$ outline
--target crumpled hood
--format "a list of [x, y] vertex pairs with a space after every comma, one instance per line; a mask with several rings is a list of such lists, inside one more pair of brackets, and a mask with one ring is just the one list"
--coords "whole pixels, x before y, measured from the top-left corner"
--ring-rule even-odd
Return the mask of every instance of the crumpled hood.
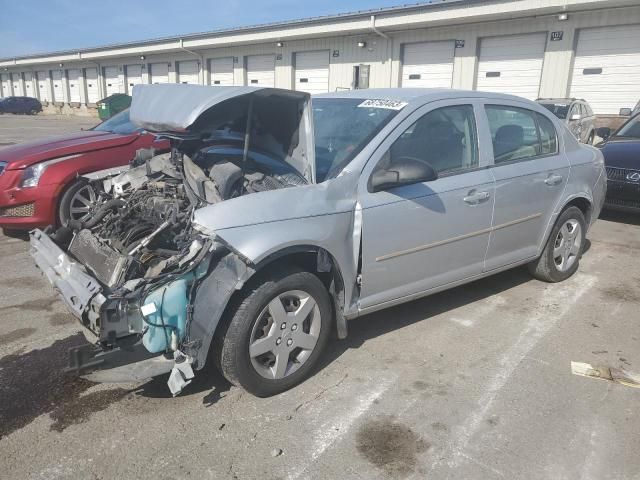
[[261, 192], [235, 198], [201, 208], [194, 212], [194, 223], [204, 228], [204, 230], [218, 234], [224, 239], [224, 230], [239, 227], [287, 220], [348, 212], [353, 211], [355, 195], [348, 194], [354, 187], [354, 179], [349, 175], [344, 175], [319, 184], [314, 184]]
[[125, 135], [89, 130], [62, 136], [51, 137], [36, 141], [18, 144], [0, 149], [0, 161], [8, 161], [7, 170], [21, 169], [46, 160], [98, 150], [126, 145], [135, 140], [138, 134]]
[[605, 159], [605, 165], [610, 167], [630, 169], [640, 169], [640, 139], [614, 139], [608, 141], [600, 147]]
[[168, 134], [174, 133], [179, 137], [192, 134], [199, 138], [217, 112], [224, 116], [224, 112], [231, 110], [234, 105], [247, 112], [245, 118], [254, 117], [268, 105], [266, 109], [272, 113], [275, 123], [284, 128], [286, 140], [291, 146], [285, 160], [311, 183], [315, 181], [315, 155], [313, 139], [313, 124], [310, 94], [280, 89], [244, 86], [224, 87], [181, 84], [168, 84], [146, 85], [140, 84], [134, 86], [130, 111], [130, 120], [137, 126], [149, 131]]

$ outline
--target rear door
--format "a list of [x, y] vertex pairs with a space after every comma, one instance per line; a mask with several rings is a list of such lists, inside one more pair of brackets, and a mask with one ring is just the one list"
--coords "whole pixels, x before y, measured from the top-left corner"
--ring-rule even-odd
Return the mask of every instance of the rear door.
[[[494, 193], [494, 182], [490, 170], [483, 167], [480, 158], [486, 158], [479, 149], [476, 121], [476, 101], [457, 100], [453, 102], [437, 102], [424, 107], [409, 117], [382, 144], [364, 171], [359, 190], [359, 199], [362, 209], [362, 279], [360, 309], [365, 310], [370, 307], [428, 291], [481, 273], [490, 235]], [[425, 161], [438, 171], [439, 178], [433, 181], [398, 187], [385, 191], [370, 193], [366, 183], [376, 165], [404, 156]]]
[[569, 164], [561, 145], [553, 123], [544, 115], [526, 108], [525, 104], [502, 102], [498, 104], [486, 103], [484, 109], [492, 141], [494, 164], [491, 168], [496, 184], [495, 206], [491, 233], [485, 266], [486, 271], [536, 257], [544, 239], [545, 232], [564, 190], [569, 174]]

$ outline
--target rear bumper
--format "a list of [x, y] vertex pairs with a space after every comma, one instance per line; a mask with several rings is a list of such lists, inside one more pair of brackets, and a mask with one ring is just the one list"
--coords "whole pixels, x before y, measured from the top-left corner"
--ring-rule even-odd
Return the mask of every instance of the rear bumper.
[[55, 184], [41, 185], [30, 188], [20, 188], [19, 184], [22, 176], [22, 170], [6, 170], [0, 176], [0, 227], [8, 229], [21, 230], [44, 227], [56, 223], [57, 198], [59, 191], [59, 185]]

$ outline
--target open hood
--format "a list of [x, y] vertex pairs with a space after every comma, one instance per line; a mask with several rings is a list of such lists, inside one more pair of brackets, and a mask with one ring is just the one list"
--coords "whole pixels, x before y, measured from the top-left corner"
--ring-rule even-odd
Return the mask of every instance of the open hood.
[[160, 84], [156, 85], [136, 85], [133, 90], [133, 99], [130, 111], [130, 119], [136, 125], [146, 130], [180, 138], [200, 139], [204, 142], [215, 137], [222, 130], [231, 129], [249, 139], [249, 148], [260, 147], [268, 150], [289, 164], [311, 183], [315, 183], [315, 167], [311, 100], [309, 94], [279, 89], [241, 86], [237, 87], [220, 87], [178, 84]]

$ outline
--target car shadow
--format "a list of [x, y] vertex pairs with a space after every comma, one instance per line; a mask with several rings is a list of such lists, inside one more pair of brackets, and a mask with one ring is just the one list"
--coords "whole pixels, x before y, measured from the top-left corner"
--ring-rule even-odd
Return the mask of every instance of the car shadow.
[[334, 341], [328, 348], [317, 371], [323, 369], [341, 356], [348, 350], [362, 347], [367, 341], [394, 331], [400, 330], [421, 321], [426, 321], [438, 315], [464, 306], [511, 289], [527, 282], [534, 281], [525, 267], [519, 267], [483, 279], [413, 301], [360, 317], [348, 322], [348, 337], [343, 340]]
[[638, 226], [640, 226], [640, 213], [630, 212], [615, 210], [610, 210], [604, 209], [598, 218], [602, 220], [615, 222]]

